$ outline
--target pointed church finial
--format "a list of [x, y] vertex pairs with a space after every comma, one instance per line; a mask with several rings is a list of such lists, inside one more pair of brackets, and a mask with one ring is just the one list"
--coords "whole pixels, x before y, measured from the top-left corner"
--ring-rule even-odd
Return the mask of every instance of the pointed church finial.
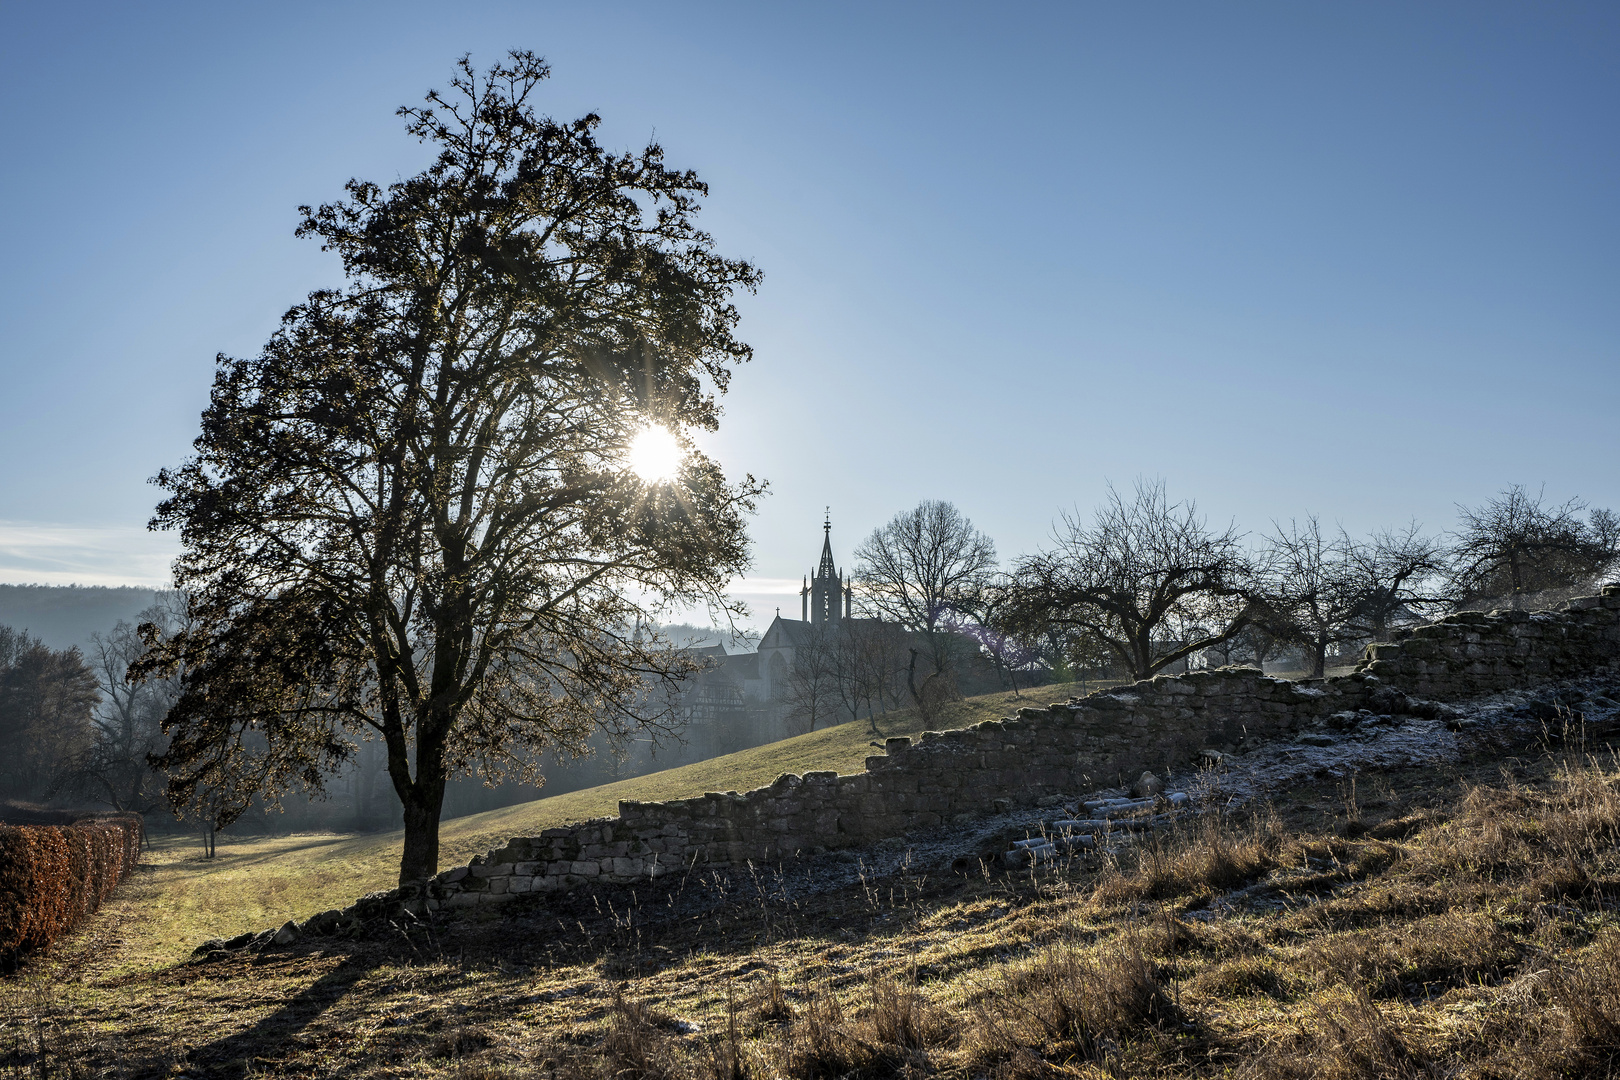
[[831, 579], [836, 575], [830, 544], [830, 513], [824, 524], [824, 543], [816, 576], [819, 579]]

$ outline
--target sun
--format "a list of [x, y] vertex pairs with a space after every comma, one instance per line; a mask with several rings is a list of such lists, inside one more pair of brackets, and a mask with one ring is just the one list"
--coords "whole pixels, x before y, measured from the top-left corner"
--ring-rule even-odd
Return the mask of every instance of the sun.
[[638, 434], [632, 441], [629, 449], [628, 462], [630, 467], [642, 481], [652, 484], [673, 479], [678, 474], [684, 455], [684, 450], [674, 435], [666, 428], [659, 426], [649, 426]]

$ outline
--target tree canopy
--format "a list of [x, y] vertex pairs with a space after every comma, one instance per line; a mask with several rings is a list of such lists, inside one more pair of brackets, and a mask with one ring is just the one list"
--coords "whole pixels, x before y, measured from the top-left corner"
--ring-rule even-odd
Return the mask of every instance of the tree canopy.
[[[520, 51], [480, 74], [464, 57], [449, 90], [400, 111], [408, 131], [436, 154], [425, 171], [387, 186], [352, 179], [341, 201], [302, 210], [298, 232], [340, 256], [348, 285], [315, 292], [290, 310], [259, 356], [220, 359], [194, 457], [155, 478], [167, 492], [152, 525], [181, 533], [175, 583], [191, 597], [186, 631], [156, 636], [135, 674], [180, 673], [182, 693], [166, 719], [170, 801], [182, 806], [207, 794], [224, 825], [255, 795], [318, 787], [363, 738], [381, 738], [406, 821], [400, 880], [423, 878], [437, 869], [438, 823], [447, 776], [474, 769], [493, 780], [514, 771], [529, 780], [539, 750], [578, 751], [596, 729], [620, 734], [665, 715], [656, 684], [686, 670], [656, 635], [635, 632], [667, 601], [723, 603], [722, 585], [747, 565], [745, 519], [762, 487], [750, 477], [734, 484], [692, 447], [687, 432], [718, 425], [718, 397], [751, 349], [735, 336], [734, 292], [754, 289], [761, 275], [748, 263], [722, 257], [694, 220], [707, 187], [691, 172], [667, 168], [659, 145], [615, 155], [596, 142], [597, 115], [562, 123], [536, 114], [532, 99], [550, 71], [539, 57]], [[647, 483], [627, 465], [630, 444], [651, 425], [667, 429], [686, 453], [673, 479]]]

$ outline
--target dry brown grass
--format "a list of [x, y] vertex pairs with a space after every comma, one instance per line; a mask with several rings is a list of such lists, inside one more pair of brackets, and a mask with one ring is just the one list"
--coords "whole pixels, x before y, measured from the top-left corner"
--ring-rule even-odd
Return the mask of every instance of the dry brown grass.
[[1054, 872], [960, 877], [932, 867], [848, 893], [747, 902], [658, 923], [620, 907], [518, 924], [472, 922], [396, 940], [338, 944], [130, 974], [116, 925], [24, 973], [0, 1001], [0, 1076], [61, 1077], [98, 1075], [645, 1078], [649, 1080], [739, 1080], [744, 1077], [964, 1078], [1151, 1077], [1596, 1077], [1620, 1070], [1620, 926], [1613, 883], [1620, 880], [1620, 768], [1612, 758], [1571, 755], [1520, 763], [1507, 773], [1483, 758], [1445, 776], [1417, 769], [1357, 788], [1329, 780], [1279, 801], [1311, 812], [1201, 818], [1104, 860], [1078, 859]]
[[1167, 1042], [1193, 1029], [1184, 1012], [1173, 1000], [1134, 934], [1127, 934], [1093, 950], [1068, 943], [1049, 948], [1024, 967], [1004, 973], [978, 1000], [967, 1060], [995, 1075], [1009, 1077], [1045, 1077], [1070, 1074], [1076, 1065], [1114, 1066], [1134, 1044]]
[[1202, 897], [1242, 887], [1274, 867], [1282, 850], [1280, 825], [1275, 815], [1268, 812], [1252, 816], [1239, 826], [1215, 813], [1196, 818], [1190, 827], [1151, 836], [1145, 843], [1124, 849], [1123, 854], [1112, 857], [1092, 896], [1098, 904], [1179, 897]]

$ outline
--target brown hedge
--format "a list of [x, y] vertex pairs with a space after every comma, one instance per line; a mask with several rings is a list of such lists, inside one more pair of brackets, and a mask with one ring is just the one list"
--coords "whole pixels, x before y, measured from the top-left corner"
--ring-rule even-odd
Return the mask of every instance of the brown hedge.
[[60, 826], [0, 826], [0, 969], [12, 970], [23, 956], [62, 936], [95, 910], [137, 863], [142, 836], [142, 821], [137, 815], [103, 815]]

